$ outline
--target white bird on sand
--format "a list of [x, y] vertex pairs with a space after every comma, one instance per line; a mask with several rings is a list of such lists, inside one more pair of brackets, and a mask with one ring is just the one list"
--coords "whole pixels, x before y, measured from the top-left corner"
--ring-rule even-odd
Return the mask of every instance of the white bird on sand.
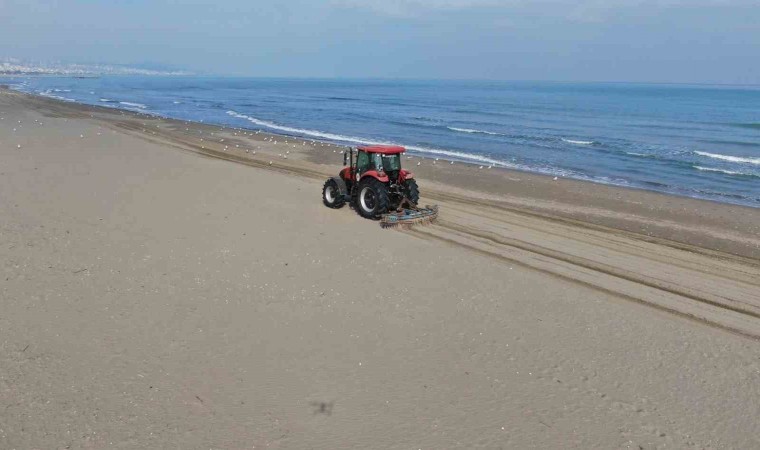
[[21, 145], [19, 144], [17, 144], [17, 148], [20, 149], [21, 149]]
[[479, 169], [483, 169], [484, 166], [479, 166]]
[[269, 161], [269, 162], [270, 167], [273, 163], [272, 161]]
[[450, 165], [453, 165], [454, 163], [454, 161], [450, 161]]
[[418, 161], [417, 164], [417, 166], [420, 166], [421, 164], [422, 163]]
[[556, 181], [558, 180], [558, 177], [554, 177], [553, 180]]
[[80, 134], [80, 138], [84, 138], [83, 134]]

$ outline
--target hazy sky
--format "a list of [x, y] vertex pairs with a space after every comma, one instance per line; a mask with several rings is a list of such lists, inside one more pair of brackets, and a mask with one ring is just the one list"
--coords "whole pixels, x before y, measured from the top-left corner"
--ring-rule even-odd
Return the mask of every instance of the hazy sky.
[[118, 64], [155, 63], [207, 73], [262, 76], [519, 79], [748, 83], [760, 84], [760, 0], [260, 0], [0, 0], [0, 56], [31, 60]]

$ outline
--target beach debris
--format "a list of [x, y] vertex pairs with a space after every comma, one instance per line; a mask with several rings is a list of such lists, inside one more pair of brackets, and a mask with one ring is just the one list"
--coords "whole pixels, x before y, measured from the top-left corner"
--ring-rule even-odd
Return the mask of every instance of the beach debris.
[[19, 144], [17, 144], [17, 148], [20, 149], [21, 149], [21, 145]]

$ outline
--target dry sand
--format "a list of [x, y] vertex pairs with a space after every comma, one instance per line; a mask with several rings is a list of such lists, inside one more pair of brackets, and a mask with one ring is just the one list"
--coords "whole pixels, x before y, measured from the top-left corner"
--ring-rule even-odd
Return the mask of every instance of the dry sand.
[[99, 448], [429, 448], [760, 448], [760, 210], [473, 166], [404, 160], [417, 173], [425, 199], [442, 207], [440, 224], [404, 232], [382, 230], [349, 209], [331, 210], [320, 204], [322, 179], [340, 169], [339, 147], [282, 137], [149, 117], [119, 111], [68, 104], [0, 89], [0, 449]]

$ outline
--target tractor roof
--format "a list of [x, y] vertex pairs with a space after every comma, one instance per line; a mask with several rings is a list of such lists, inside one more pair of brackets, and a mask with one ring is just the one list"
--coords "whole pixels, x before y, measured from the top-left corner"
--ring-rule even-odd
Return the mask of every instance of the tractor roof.
[[368, 146], [361, 146], [356, 149], [363, 151], [370, 153], [391, 154], [399, 154], [405, 152], [405, 148], [401, 146], [383, 145], [372, 145]]

